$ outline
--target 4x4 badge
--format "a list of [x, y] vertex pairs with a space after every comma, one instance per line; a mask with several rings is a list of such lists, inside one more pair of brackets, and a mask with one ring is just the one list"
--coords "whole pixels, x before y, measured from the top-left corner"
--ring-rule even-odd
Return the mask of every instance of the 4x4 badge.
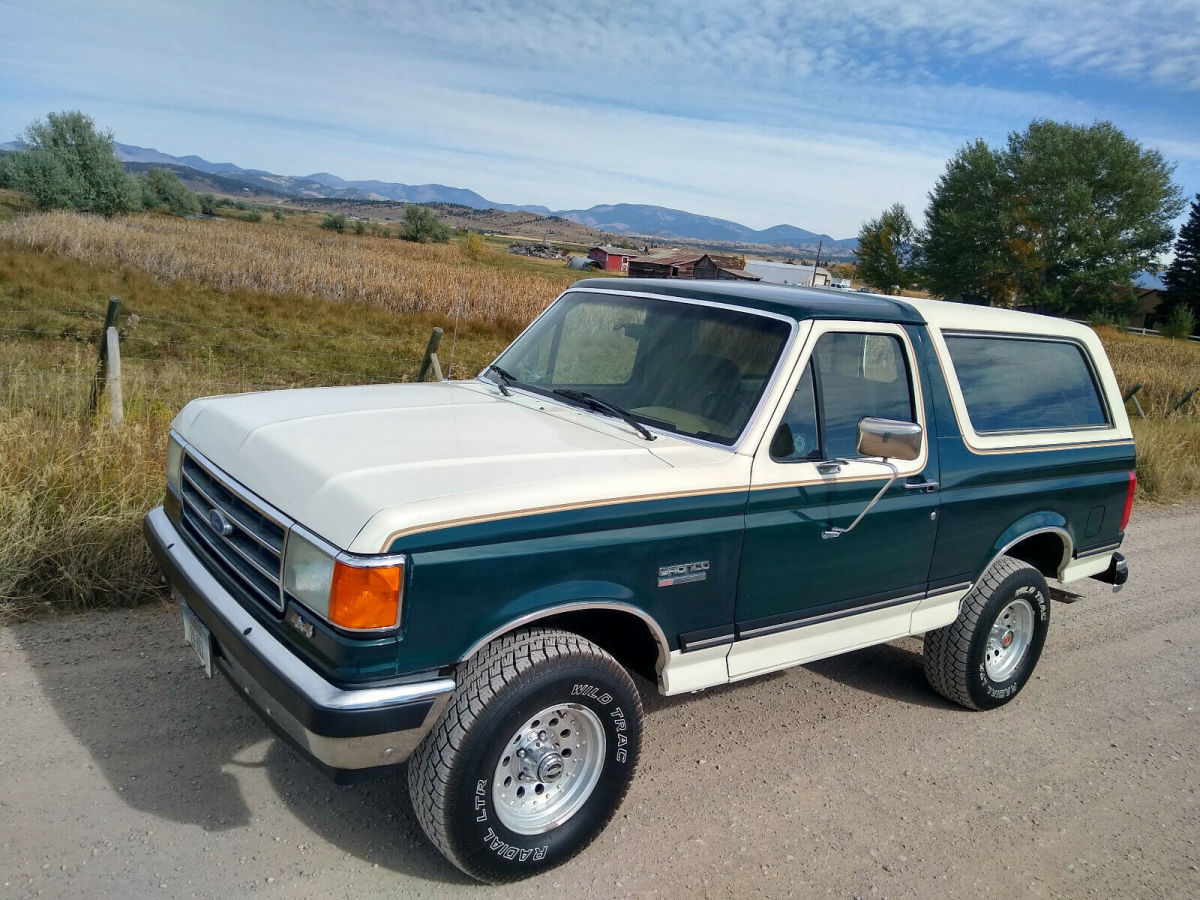
[[658, 588], [701, 581], [706, 580], [710, 564], [708, 560], [658, 567]]

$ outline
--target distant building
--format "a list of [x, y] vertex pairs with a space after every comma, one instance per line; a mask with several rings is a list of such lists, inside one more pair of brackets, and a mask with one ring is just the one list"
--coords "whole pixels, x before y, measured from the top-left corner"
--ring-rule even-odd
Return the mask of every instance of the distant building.
[[695, 264], [706, 255], [693, 251], [670, 251], [650, 256], [639, 256], [630, 261], [628, 271], [629, 277], [652, 278], [691, 278]]
[[1133, 280], [1132, 290], [1137, 301], [1137, 307], [1130, 320], [1129, 325], [1135, 328], [1157, 328], [1160, 324], [1158, 310], [1166, 295], [1166, 287], [1159, 274], [1152, 272], [1142, 272], [1137, 274]]
[[743, 270], [742, 266], [743, 260], [735, 257], [717, 256], [705, 254], [694, 264], [692, 274], [693, 279], [760, 281], [759, 277]]
[[590, 249], [588, 253], [588, 258], [597, 263], [598, 267], [610, 271], [617, 271], [628, 272], [630, 261], [639, 254], [636, 250], [601, 245]]
[[758, 276], [763, 282], [779, 284], [806, 286], [830, 286], [832, 279], [831, 274], [826, 268], [809, 265], [771, 262], [762, 260], [746, 259], [745, 272]]

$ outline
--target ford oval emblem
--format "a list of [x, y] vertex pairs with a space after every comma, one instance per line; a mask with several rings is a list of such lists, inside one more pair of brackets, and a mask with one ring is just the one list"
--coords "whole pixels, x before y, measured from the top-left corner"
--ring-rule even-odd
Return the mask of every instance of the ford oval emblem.
[[208, 521], [212, 529], [219, 534], [223, 536], [229, 536], [234, 530], [232, 523], [219, 509], [213, 508], [209, 510]]

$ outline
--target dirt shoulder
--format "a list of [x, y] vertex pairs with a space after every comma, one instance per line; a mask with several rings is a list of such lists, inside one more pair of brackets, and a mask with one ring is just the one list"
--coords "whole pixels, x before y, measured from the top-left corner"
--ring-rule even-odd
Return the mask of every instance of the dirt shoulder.
[[276, 740], [222, 680], [205, 681], [182, 639], [175, 609], [153, 608], [51, 619], [0, 629], [0, 896], [127, 897], [543, 895], [546, 890], [610, 896], [1013, 896], [1191, 897], [1200, 894], [1200, 727], [1200, 622], [1197, 551], [1200, 504], [1140, 512], [1127, 540], [1132, 580], [1119, 595], [1096, 582], [1073, 586], [1083, 600], [1053, 606], [1049, 639], [1034, 681], [1016, 702], [990, 713], [965, 712], [937, 698], [922, 679], [919, 639], [908, 639], [702, 694], [670, 699], [648, 694], [644, 757], [627, 801], [608, 830], [578, 859], [538, 880], [495, 890], [469, 884], [426, 843], [412, 817], [401, 778], [336, 788]]

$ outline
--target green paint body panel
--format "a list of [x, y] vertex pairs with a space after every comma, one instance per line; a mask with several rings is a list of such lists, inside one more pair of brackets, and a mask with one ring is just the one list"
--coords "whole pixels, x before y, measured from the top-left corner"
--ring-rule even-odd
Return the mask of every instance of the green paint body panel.
[[[737, 606], [737, 628], [742, 631], [839, 611], [861, 599], [863, 604], [925, 591], [939, 526], [937, 519], [938, 494], [905, 490], [905, 479], [898, 479], [853, 531], [830, 540], [821, 537], [827, 526], [848, 527], [881, 488], [889, 473], [881, 467], [879, 479], [838, 485], [833, 479], [824, 484], [751, 491]], [[926, 421], [932, 429], [936, 417], [922, 345], [924, 328], [906, 327], [917, 355], [915, 376], [922, 382]], [[914, 481], [939, 481], [938, 442], [929, 440], [929, 456], [925, 469]]]
[[[928, 464], [918, 480], [939, 481], [940, 491], [906, 491], [901, 478], [851, 533], [829, 541], [820, 536], [828, 525], [848, 526], [879, 489], [885, 479], [741, 491], [546, 513], [446, 528], [396, 539], [390, 551], [411, 554], [399, 670], [416, 672], [456, 663], [481, 639], [517, 619], [571, 603], [593, 601], [636, 607], [660, 624], [671, 650], [680, 649], [680, 634], [717, 629], [731, 633], [793, 622], [973, 581], [1005, 545], [1024, 534], [1050, 527], [1065, 529], [1075, 548], [1081, 545], [1084, 522], [1100, 520], [1099, 531], [1082, 543], [1089, 547], [1115, 543], [1133, 461], [1133, 444], [1025, 453], [974, 454], [960, 436], [945, 382], [923, 326], [900, 312], [905, 305], [888, 301], [873, 304], [857, 318], [900, 321], [914, 344], [924, 397], [929, 449]], [[710, 564], [706, 580], [659, 589], [658, 567], [703, 560]], [[829, 302], [828, 317], [846, 318], [843, 300], [821, 297]], [[653, 284], [655, 291], [670, 293], [674, 285]], [[682, 296], [696, 296], [689, 285], [677, 288]], [[649, 289], [633, 283], [622, 283], [623, 290]], [[613, 289], [606, 279], [593, 286]]]
[[[446, 665], [461, 659], [477, 640], [523, 615], [575, 602], [596, 601], [633, 605], [658, 621], [672, 649], [678, 648], [678, 635], [732, 621], [747, 492], [735, 492], [658, 500], [535, 515], [453, 528], [395, 541], [394, 551], [410, 553], [412, 564], [404, 615], [403, 669], [415, 671]], [[703, 561], [710, 562], [706, 580], [660, 588], [656, 585], [659, 566]]]

